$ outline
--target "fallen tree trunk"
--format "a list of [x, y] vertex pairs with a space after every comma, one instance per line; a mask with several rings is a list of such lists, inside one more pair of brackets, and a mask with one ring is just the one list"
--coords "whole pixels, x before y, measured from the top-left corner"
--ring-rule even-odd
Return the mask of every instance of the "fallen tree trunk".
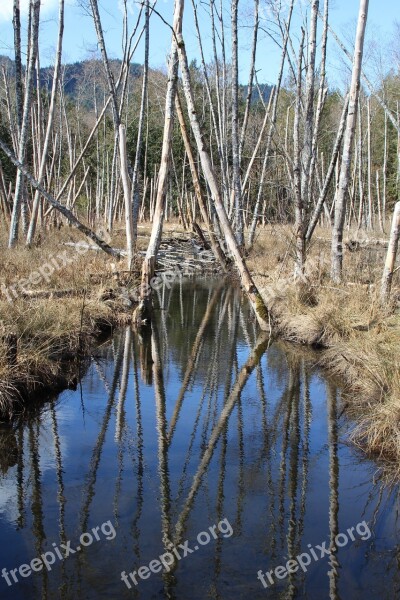
[[0, 138], [0, 147], [11, 161], [25, 177], [27, 179], [34, 189], [38, 190], [47, 201], [50, 204], [57, 210], [73, 225], [80, 231], [89, 238], [106, 253], [116, 258], [120, 258], [120, 252], [114, 249], [98, 237], [94, 231], [79, 221], [71, 211], [61, 204], [36, 181], [24, 164], [19, 161], [5, 143]]

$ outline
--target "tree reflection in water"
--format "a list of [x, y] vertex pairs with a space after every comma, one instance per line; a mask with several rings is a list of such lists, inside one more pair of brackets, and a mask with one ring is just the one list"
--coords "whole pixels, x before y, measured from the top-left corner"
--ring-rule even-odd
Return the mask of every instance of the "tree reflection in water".
[[[0, 477], [7, 494], [0, 496], [1, 524], [6, 542], [19, 548], [10, 559], [5, 550], [0, 550], [0, 560], [11, 569], [49, 550], [52, 544], [78, 540], [80, 534], [112, 518], [118, 537], [86, 548], [48, 572], [37, 573], [5, 593], [5, 598], [152, 598], [200, 599], [265, 598], [313, 598], [368, 597], [373, 572], [373, 590], [397, 589], [399, 576], [394, 553], [398, 539], [395, 494], [372, 480], [374, 466], [343, 443], [347, 421], [340, 415], [340, 388], [315, 369], [316, 355], [260, 335], [239, 290], [222, 282], [211, 284], [200, 281], [159, 290], [155, 323], [139, 335], [127, 326], [97, 350], [82, 384], [82, 413], [80, 392], [67, 392], [15, 426], [0, 429]], [[386, 542], [377, 549], [369, 539], [331, 553], [330, 558], [311, 565], [307, 572], [291, 573], [266, 591], [256, 578], [258, 569], [270, 570], [325, 540], [333, 550], [337, 534], [365, 519], [374, 524]], [[235, 532], [231, 538], [219, 537], [182, 561], [176, 561], [169, 573], [158, 573], [128, 590], [120, 580], [121, 570], [132, 572], [188, 539], [194, 543], [197, 534], [227, 517]]]

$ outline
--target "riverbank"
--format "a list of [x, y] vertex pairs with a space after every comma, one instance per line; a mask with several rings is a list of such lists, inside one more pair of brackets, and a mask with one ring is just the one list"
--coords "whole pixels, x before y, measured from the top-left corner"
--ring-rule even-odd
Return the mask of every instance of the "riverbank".
[[[104, 334], [110, 334], [114, 327], [130, 322], [135, 307], [140, 278], [140, 257], [131, 274], [127, 271], [124, 259], [117, 261], [91, 244], [72, 228], [63, 227], [59, 230], [48, 233], [45, 241], [28, 250], [23, 244], [11, 251], [7, 249], [7, 230], [0, 231], [0, 246], [3, 258], [0, 274], [0, 420], [9, 420], [27, 409], [26, 397], [30, 400], [40, 394], [56, 393], [62, 389], [76, 385], [84, 358]], [[160, 250], [160, 263], [164, 270], [169, 268], [170, 261], [180, 261], [181, 266], [196, 274], [202, 261], [206, 272], [212, 273], [215, 265], [204, 258], [200, 261], [191, 255], [190, 235], [184, 235], [181, 226], [172, 221], [164, 226], [164, 244], [169, 248]], [[126, 231], [118, 224], [111, 241], [105, 231], [99, 231], [100, 236], [117, 248], [124, 248]], [[150, 225], [140, 225], [137, 246], [142, 252], [146, 249], [151, 229]], [[170, 244], [177, 239], [178, 251]]]
[[[0, 275], [0, 412], [2, 420], [7, 420], [27, 409], [24, 399], [55, 392], [74, 385], [79, 378], [82, 359], [103, 334], [108, 333], [125, 319], [129, 301], [120, 294], [121, 281], [125, 276], [125, 283], [129, 284], [129, 279], [123, 272], [120, 276], [113, 261], [102, 252], [84, 249], [87, 242], [72, 229], [65, 227], [60, 230], [49, 234], [45, 242], [29, 250], [22, 245], [13, 251], [6, 249], [6, 233], [2, 232], [1, 240], [2, 264]], [[70, 244], [83, 244], [77, 247]]]
[[340, 285], [333, 285], [329, 278], [330, 260], [330, 243], [328, 231], [318, 230], [307, 260], [306, 281], [297, 287], [292, 280], [293, 258], [293, 245], [291, 228], [280, 226], [261, 230], [249, 258], [248, 263], [263, 297], [269, 307], [275, 333], [284, 339], [322, 349], [319, 363], [340, 379], [346, 399], [346, 414], [356, 422], [351, 440], [370, 455], [379, 458], [394, 478], [400, 477], [400, 290], [398, 275], [394, 277], [391, 307], [386, 311], [380, 306], [379, 297], [380, 283], [386, 251], [383, 235], [352, 231], [348, 233], [344, 256], [347, 281]]
[[[292, 277], [293, 263], [293, 241], [291, 227], [269, 226], [259, 230], [256, 241], [247, 259], [249, 267], [270, 310], [274, 334], [287, 340], [321, 349], [319, 363], [341, 379], [346, 397], [346, 414], [357, 422], [352, 438], [364, 451], [391, 465], [400, 465], [400, 315], [399, 308], [400, 292], [398, 274], [394, 280], [391, 311], [383, 311], [379, 303], [379, 287], [385, 253], [384, 236], [371, 235], [367, 241], [365, 233], [349, 232], [345, 256], [347, 280], [343, 285], [333, 286], [329, 278], [330, 258], [329, 232], [317, 230], [307, 262], [306, 280], [300, 285], [294, 285]], [[38, 247], [29, 251], [22, 247], [13, 252], [3, 249], [3, 264], [0, 280], [0, 411], [5, 419], [24, 409], [23, 397], [74, 385], [78, 378], [80, 361], [103, 333], [130, 319], [135, 304], [126, 292], [138, 285], [139, 265], [132, 275], [126, 273], [123, 261], [118, 263], [102, 252], [80, 248], [79, 244], [84, 242], [74, 230], [66, 227]], [[139, 249], [146, 249], [149, 227], [143, 226], [139, 239]], [[123, 247], [124, 231], [117, 231], [112, 241], [113, 247]], [[166, 225], [166, 232], [181, 229], [175, 222]], [[395, 466], [395, 477], [400, 476], [400, 467]], [[6, 240], [1, 239], [1, 246], [5, 248]]]

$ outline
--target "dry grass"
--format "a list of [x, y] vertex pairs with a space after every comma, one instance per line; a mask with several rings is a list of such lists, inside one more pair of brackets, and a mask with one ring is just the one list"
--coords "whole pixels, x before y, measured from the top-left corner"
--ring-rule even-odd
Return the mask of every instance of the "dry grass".
[[[341, 379], [348, 394], [348, 412], [358, 423], [352, 434], [352, 440], [372, 455], [380, 457], [395, 478], [400, 477], [400, 292], [399, 273], [394, 276], [392, 292], [393, 302], [390, 310], [384, 311], [379, 304], [379, 290], [386, 248], [373, 246], [345, 252], [344, 263], [346, 282], [339, 286], [333, 286], [329, 278], [330, 249], [328, 231], [316, 230], [316, 240], [311, 247], [308, 258], [307, 283], [295, 287], [292, 279], [293, 257], [293, 235], [290, 227], [269, 227], [261, 231], [249, 258], [248, 263], [262, 294], [270, 308], [276, 328], [285, 339], [322, 348], [321, 363]], [[358, 232], [349, 232], [349, 239], [356, 239]], [[363, 238], [367, 235], [358, 233]]]
[[[12, 416], [17, 408], [18, 399], [40, 389], [64, 386], [75, 380], [77, 375], [75, 366], [77, 354], [83, 356], [97, 334], [107, 327], [129, 320], [131, 309], [124, 290], [137, 287], [140, 258], [132, 274], [127, 273], [123, 259], [118, 262], [101, 251], [89, 250], [82, 254], [69, 244], [90, 243], [78, 232], [67, 225], [58, 230], [46, 232], [45, 239], [32, 248], [27, 250], [22, 240], [19, 246], [11, 251], [7, 249], [8, 233], [3, 224], [0, 233], [0, 249], [3, 259], [0, 268], [0, 418]], [[112, 240], [106, 240], [117, 248], [125, 248], [125, 229], [123, 224], [116, 223]], [[16, 365], [11, 364], [7, 352], [6, 339], [10, 334], [17, 337], [18, 359]], [[151, 223], [138, 226], [138, 250], [146, 250], [151, 229]], [[39, 276], [36, 283], [26, 281], [47, 264], [54, 264], [54, 269], [44, 278]], [[165, 223], [164, 232], [165, 237], [181, 231], [181, 227], [174, 221]], [[44, 298], [39, 294], [53, 292], [52, 296]], [[68, 291], [68, 295], [56, 296], [60, 291]]]
[[[117, 293], [122, 283], [128, 286], [134, 284], [134, 280], [126, 275], [116, 276], [114, 271], [125, 269], [123, 262], [116, 264], [115, 260], [101, 252], [90, 250], [82, 255], [74, 247], [62, 245], [66, 242], [87, 242], [75, 230], [64, 226], [60, 231], [49, 233], [44, 243], [29, 250], [22, 245], [12, 251], [6, 248], [6, 231], [0, 232], [0, 245], [3, 259], [0, 271], [0, 286], [6, 286], [13, 301], [9, 301], [3, 287], [0, 297], [0, 414], [8, 418], [22, 405], [19, 401], [24, 396], [40, 389], [66, 386], [77, 379], [77, 364], [97, 335], [124, 319], [126, 308]], [[24, 284], [24, 290], [34, 294], [46, 291], [69, 290], [70, 295], [64, 297], [36, 298], [27, 298], [17, 282], [28, 279], [33, 272], [37, 272], [46, 263], [50, 263], [53, 257], [57, 262], [58, 268], [36, 284]], [[15, 365], [8, 359], [6, 341], [9, 335], [16, 335], [18, 359]], [[69, 260], [68, 265], [58, 258], [63, 252]], [[13, 285], [17, 292], [15, 298], [9, 287]]]
[[[316, 231], [308, 256], [307, 282], [296, 287], [292, 280], [294, 249], [292, 228], [288, 226], [269, 226], [258, 231], [257, 238], [248, 259], [248, 265], [272, 313], [275, 327], [283, 338], [300, 343], [324, 348], [320, 362], [342, 381], [348, 394], [348, 412], [358, 423], [352, 439], [367, 451], [379, 456], [390, 464], [394, 475], [400, 477], [400, 314], [397, 302], [400, 298], [399, 272], [394, 278], [392, 311], [385, 313], [379, 305], [378, 293], [385, 251], [381, 246], [345, 252], [344, 265], [347, 283], [334, 287], [329, 279], [330, 253], [329, 231], [321, 229]], [[69, 289], [77, 291], [73, 297], [29, 300], [19, 299], [11, 304], [4, 299], [0, 299], [0, 407], [10, 406], [10, 398], [16, 398], [16, 391], [34, 389], [39, 383], [47, 385], [61, 377], [62, 359], [76, 355], [77, 349], [83, 349], [93, 342], [93, 337], [105, 323], [115, 324], [121, 316], [123, 308], [116, 295], [115, 300], [104, 302], [105, 290], [117, 289], [120, 282], [114, 272], [125, 267], [101, 252], [90, 251], [82, 256], [61, 243], [83, 241], [81, 236], [68, 226], [59, 231], [48, 235], [44, 244], [29, 251], [22, 246], [13, 252], [6, 250], [6, 232], [0, 232], [0, 243], [3, 259], [0, 274], [0, 284], [11, 285], [19, 278], [25, 278], [53, 256], [65, 251], [75, 259], [72, 263], [54, 271], [49, 280], [35, 289]], [[8, 365], [3, 336], [13, 332], [18, 338], [18, 362], [16, 368]], [[147, 247], [150, 224], [139, 226], [138, 247], [142, 250]], [[124, 247], [125, 234], [122, 226], [117, 226], [112, 242], [115, 247]], [[165, 224], [166, 235], [181, 228], [175, 222]], [[349, 239], [367, 236], [356, 232], [348, 232]], [[122, 282], [128, 286], [136, 283], [129, 278]]]

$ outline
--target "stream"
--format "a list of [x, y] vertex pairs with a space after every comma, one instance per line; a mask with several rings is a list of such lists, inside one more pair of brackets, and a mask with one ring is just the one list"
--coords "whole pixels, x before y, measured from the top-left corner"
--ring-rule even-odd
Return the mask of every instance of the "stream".
[[195, 280], [178, 282], [157, 292], [154, 326], [141, 337], [127, 326], [95, 350], [77, 390], [67, 390], [12, 428], [0, 428], [0, 599], [8, 600], [140, 599], [219, 600], [284, 598], [366, 600], [400, 598], [400, 540], [397, 489], [387, 490], [377, 476], [377, 466], [347, 441], [353, 425], [343, 412], [341, 385], [318, 368], [318, 354], [280, 341], [273, 342], [260, 333], [240, 290], [221, 281]]

